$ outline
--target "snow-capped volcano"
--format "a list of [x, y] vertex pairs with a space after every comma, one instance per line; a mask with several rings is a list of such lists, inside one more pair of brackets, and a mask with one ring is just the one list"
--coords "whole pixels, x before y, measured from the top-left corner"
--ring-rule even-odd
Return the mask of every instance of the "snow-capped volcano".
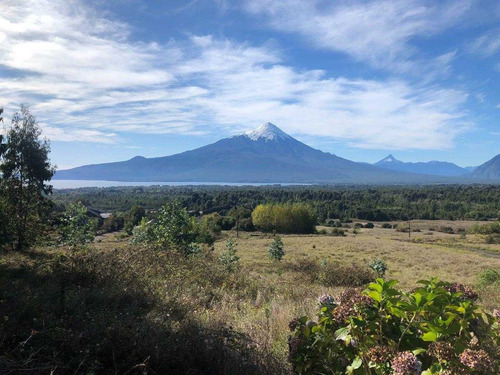
[[127, 161], [84, 166], [56, 172], [55, 179], [75, 179], [125, 181], [214, 182], [323, 183], [406, 183], [428, 181], [436, 182], [424, 176], [412, 175], [383, 169], [363, 163], [357, 163], [313, 148], [288, 135], [271, 123], [266, 123], [253, 130], [233, 137], [222, 139], [212, 144], [171, 156], [152, 158], [135, 157]]
[[275, 125], [269, 122], [266, 122], [255, 129], [247, 132], [244, 135], [251, 139], [251, 140], [256, 141], [260, 139], [267, 141], [275, 140], [280, 139], [286, 140], [287, 139], [291, 139], [291, 137], [280, 129]]

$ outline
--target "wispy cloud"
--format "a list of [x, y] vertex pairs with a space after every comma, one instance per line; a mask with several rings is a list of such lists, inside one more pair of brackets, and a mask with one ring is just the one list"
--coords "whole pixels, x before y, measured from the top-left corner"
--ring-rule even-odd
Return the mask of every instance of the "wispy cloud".
[[318, 48], [336, 51], [351, 56], [354, 60], [368, 63], [372, 66], [386, 70], [433, 72], [440, 64], [445, 71], [449, 68], [449, 53], [431, 60], [432, 66], [428, 66], [429, 59], [422, 60], [418, 55], [418, 49], [413, 41], [418, 38], [425, 38], [442, 31], [459, 22], [467, 14], [472, 2], [468, 0], [438, 1], [403, 0], [363, 1], [356, 2], [343, 0], [332, 2], [317, 0], [245, 0], [245, 9], [250, 13], [264, 18], [265, 23], [278, 30], [302, 36], [305, 40]]
[[494, 55], [500, 51], [500, 28], [496, 28], [487, 32], [473, 40], [473, 41], [469, 43], [468, 48], [469, 52], [476, 54], [483, 57], [489, 57]]
[[[301, 70], [288, 65], [285, 57], [273, 46], [255, 45], [207, 36], [195, 36], [165, 44], [136, 42], [130, 38], [131, 30], [128, 25], [108, 19], [74, 2], [37, 0], [9, 1], [0, 3], [0, 68], [7, 72], [0, 82], [3, 103], [10, 112], [21, 102], [32, 102], [34, 111], [43, 124], [47, 135], [54, 140], [71, 141], [117, 142], [123, 133], [163, 134], [170, 133], [199, 135], [222, 130], [236, 133], [254, 127], [264, 121], [272, 121], [293, 134], [321, 136], [347, 141], [356, 146], [369, 148], [438, 149], [452, 146], [454, 137], [472, 127], [463, 108], [468, 96], [465, 92], [425, 83], [415, 86], [399, 79], [369, 80], [334, 77], [321, 70]], [[381, 45], [396, 42], [388, 61], [396, 61], [396, 55], [409, 56], [413, 51], [408, 39], [421, 27], [432, 33], [436, 27], [427, 26], [428, 7], [418, 7], [403, 15], [408, 26], [400, 25], [395, 19], [401, 12], [400, 3], [384, 4], [384, 13], [395, 14], [394, 21], [380, 21], [383, 30], [388, 29], [391, 41], [383, 41], [378, 28], [373, 36], [366, 36], [375, 55], [364, 55], [361, 49], [366, 45], [361, 35], [357, 46], [348, 47], [343, 40], [340, 46], [354, 55], [380, 64], [384, 58]], [[350, 27], [345, 22], [341, 24], [344, 35], [356, 34], [355, 13], [343, 8], [342, 16], [354, 22]], [[461, 13], [461, 6], [441, 6], [446, 21], [450, 14]], [[437, 58], [437, 65], [446, 64], [455, 54], [451, 52]], [[266, 1], [275, 13], [280, 9], [275, 2]], [[298, 11], [297, 4], [307, 4], [294, 0], [289, 7]], [[398, 36], [393, 27], [402, 27], [403, 36]], [[376, 12], [368, 7], [366, 12]]]

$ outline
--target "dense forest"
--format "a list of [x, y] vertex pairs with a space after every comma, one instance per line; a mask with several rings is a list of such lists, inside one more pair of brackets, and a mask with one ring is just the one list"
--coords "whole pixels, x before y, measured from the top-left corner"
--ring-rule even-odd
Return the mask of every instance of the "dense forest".
[[216, 212], [224, 216], [233, 208], [244, 208], [251, 212], [257, 205], [267, 203], [287, 203], [300, 202], [307, 203], [316, 209], [320, 223], [328, 219], [358, 218], [362, 220], [379, 221], [415, 219], [439, 219], [456, 220], [460, 219], [481, 220], [494, 219], [500, 217], [500, 185], [440, 185], [421, 187], [386, 187], [288, 186], [240, 187], [218, 186], [177, 187], [161, 186], [139, 187], [86, 188], [55, 191], [52, 198], [60, 210], [71, 202], [80, 201], [84, 204], [108, 212], [121, 212], [129, 210], [133, 205], [139, 205], [148, 210], [157, 210], [169, 200], [176, 200], [190, 211], [205, 214]]

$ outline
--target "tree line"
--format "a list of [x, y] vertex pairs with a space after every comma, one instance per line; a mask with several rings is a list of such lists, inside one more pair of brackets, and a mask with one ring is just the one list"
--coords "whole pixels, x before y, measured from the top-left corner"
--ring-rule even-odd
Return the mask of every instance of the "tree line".
[[286, 203], [307, 203], [316, 211], [319, 222], [324, 222], [330, 219], [345, 219], [354, 218], [370, 221], [391, 221], [412, 219], [433, 220], [487, 220], [500, 218], [500, 185], [440, 185], [423, 187], [417, 186], [372, 187], [348, 186], [262, 186], [258, 187], [200, 186], [173, 187], [169, 186], [97, 188], [86, 188], [54, 191], [53, 199], [60, 205], [67, 205], [71, 202], [79, 200], [102, 210], [112, 212], [128, 211], [135, 203], [149, 210], [157, 210], [169, 199], [177, 200], [184, 207], [193, 214], [202, 214], [216, 213], [225, 217], [234, 217], [230, 210], [240, 209], [246, 212], [244, 217], [248, 219], [251, 213], [259, 204]]

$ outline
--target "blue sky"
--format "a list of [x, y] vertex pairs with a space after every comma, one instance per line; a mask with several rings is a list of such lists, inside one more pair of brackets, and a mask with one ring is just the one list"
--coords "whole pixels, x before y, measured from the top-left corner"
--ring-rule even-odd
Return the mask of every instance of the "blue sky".
[[128, 159], [136, 155], [150, 157], [168, 155], [195, 148], [254, 128], [264, 122], [271, 121], [294, 137], [314, 147], [356, 161], [374, 162], [391, 153], [403, 161], [447, 160], [463, 166], [478, 165], [500, 153], [500, 2], [467, 0], [439, 1], [402, 0], [398, 1], [245, 0], [237, 1], [214, 0], [172, 1], [118, 0], [96, 1], [39, 0], [2, 0], [0, 8], [0, 103], [9, 118], [21, 103], [29, 103], [45, 134], [52, 142], [52, 159], [60, 169], [85, 164]]

